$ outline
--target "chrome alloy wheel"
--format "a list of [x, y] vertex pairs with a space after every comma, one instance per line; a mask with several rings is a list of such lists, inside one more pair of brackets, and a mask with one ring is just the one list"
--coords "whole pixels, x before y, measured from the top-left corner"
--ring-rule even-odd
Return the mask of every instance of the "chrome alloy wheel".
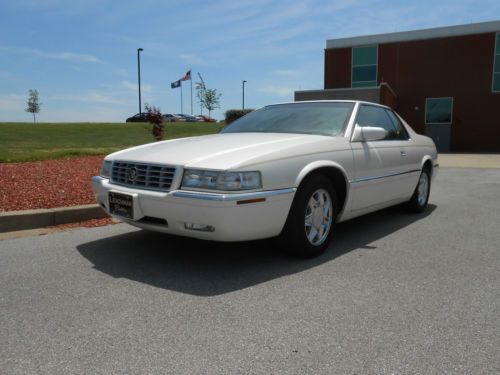
[[333, 213], [332, 201], [329, 192], [323, 189], [317, 189], [311, 196], [308, 202], [305, 214], [305, 230], [309, 243], [315, 246], [319, 246], [327, 239], [332, 223], [333, 217], [332, 213]]
[[423, 172], [420, 177], [419, 181], [417, 195], [418, 193], [418, 204], [421, 206], [425, 205], [428, 196], [429, 190], [429, 177], [427, 173]]

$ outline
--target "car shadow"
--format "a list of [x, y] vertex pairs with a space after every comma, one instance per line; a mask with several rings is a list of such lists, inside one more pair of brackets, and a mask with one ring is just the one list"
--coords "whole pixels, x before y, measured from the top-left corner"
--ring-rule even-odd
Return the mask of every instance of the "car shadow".
[[141, 230], [109, 237], [76, 246], [79, 253], [93, 264], [94, 268], [115, 278], [124, 278], [179, 292], [201, 296], [214, 296], [242, 289], [283, 276], [300, 272], [332, 260], [353, 250], [370, 251], [384, 251], [369, 244], [380, 238], [406, 228], [415, 222], [429, 216], [436, 209], [436, 205], [430, 205], [424, 214], [409, 214], [396, 207], [387, 209], [339, 224], [336, 228], [335, 237], [326, 252], [321, 256], [310, 259], [300, 259], [289, 255], [279, 250], [273, 240], [266, 240], [236, 243], [225, 243], [197, 240]]

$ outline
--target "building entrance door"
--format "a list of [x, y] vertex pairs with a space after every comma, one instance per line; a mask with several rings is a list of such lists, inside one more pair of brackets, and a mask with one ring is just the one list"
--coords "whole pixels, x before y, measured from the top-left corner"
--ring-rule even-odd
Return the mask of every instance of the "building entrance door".
[[451, 128], [451, 124], [427, 124], [425, 129], [425, 135], [433, 139], [436, 146], [438, 152], [446, 152], [450, 151], [450, 142]]

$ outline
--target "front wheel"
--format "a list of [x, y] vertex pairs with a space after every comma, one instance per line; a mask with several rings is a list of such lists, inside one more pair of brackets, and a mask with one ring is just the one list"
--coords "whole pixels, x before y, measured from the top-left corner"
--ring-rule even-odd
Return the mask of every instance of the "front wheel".
[[301, 186], [297, 192], [284, 228], [280, 236], [281, 243], [286, 251], [302, 257], [310, 257], [319, 255], [325, 250], [332, 236], [337, 210], [337, 203], [335, 191], [330, 180], [326, 177], [322, 175], [317, 175], [310, 178]]
[[410, 200], [406, 203], [406, 207], [413, 212], [419, 213], [423, 212], [427, 208], [430, 192], [431, 179], [430, 174], [429, 168], [425, 167], [422, 171], [417, 185], [413, 194]]

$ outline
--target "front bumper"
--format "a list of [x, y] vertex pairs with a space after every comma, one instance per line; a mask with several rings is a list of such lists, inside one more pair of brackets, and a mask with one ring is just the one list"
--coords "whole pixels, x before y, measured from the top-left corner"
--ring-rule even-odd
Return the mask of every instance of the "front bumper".
[[[133, 220], [113, 215], [122, 221], [141, 228], [177, 235], [192, 237], [201, 239], [221, 241], [240, 241], [260, 239], [277, 236], [282, 230], [292, 203], [296, 188], [243, 193], [227, 194], [205, 193], [181, 190], [176, 190], [168, 192], [160, 192], [136, 189], [113, 184], [109, 180], [96, 175], [92, 180], [92, 185], [97, 201], [105, 211], [109, 213], [108, 192], [114, 192], [128, 194], [133, 197], [134, 216]], [[211, 226], [214, 230], [210, 232], [190, 229], [186, 229], [186, 223]], [[147, 217], [166, 220], [166, 224], [153, 223], [142, 220]]]

